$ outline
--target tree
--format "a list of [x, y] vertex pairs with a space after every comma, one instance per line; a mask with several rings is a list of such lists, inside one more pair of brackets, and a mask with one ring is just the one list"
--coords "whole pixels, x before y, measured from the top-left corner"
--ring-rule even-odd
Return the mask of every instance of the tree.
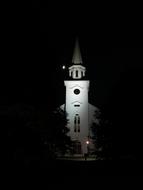
[[94, 122], [91, 128], [92, 129], [93, 137], [92, 137], [96, 148], [96, 152], [95, 152], [98, 159], [102, 159], [107, 160], [112, 158], [112, 142], [111, 129], [112, 125], [110, 121], [107, 118], [105, 113], [102, 113], [102, 115], [100, 112], [96, 113], [95, 114], [96, 120], [97, 118], [99, 122], [97, 123]]
[[37, 108], [31, 105], [18, 104], [16, 105], [9, 106], [9, 110], [7, 114], [8, 119], [6, 120], [5, 124], [7, 128], [7, 140], [8, 160], [15, 161], [22, 160], [27, 163], [32, 159], [36, 160], [51, 159], [55, 158], [59, 152], [65, 154], [70, 147], [70, 139], [67, 135], [68, 129], [66, 126], [67, 121], [65, 113], [59, 109], [54, 112], [45, 110], [43, 107]]
[[49, 151], [50, 151], [52, 155], [57, 156], [60, 154], [64, 155], [66, 152], [70, 151], [71, 147], [71, 141], [69, 136], [67, 136], [67, 134], [69, 131], [68, 127], [67, 129], [67, 124], [66, 113], [62, 110], [60, 108], [50, 114], [49, 116], [49, 120], [46, 121], [48, 127], [46, 127], [46, 133], [44, 135], [45, 141], [48, 147], [49, 147]]

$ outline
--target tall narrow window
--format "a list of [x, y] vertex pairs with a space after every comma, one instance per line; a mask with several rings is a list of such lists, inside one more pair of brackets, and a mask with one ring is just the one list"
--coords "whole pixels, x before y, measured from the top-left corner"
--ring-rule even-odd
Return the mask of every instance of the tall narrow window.
[[74, 132], [80, 132], [80, 118], [78, 114], [76, 114], [74, 120]]
[[73, 72], [71, 72], [71, 77], [73, 77]]
[[78, 124], [80, 124], [80, 117], [78, 115]]
[[75, 115], [74, 122], [74, 132], [76, 132], [76, 117]]
[[80, 117], [78, 115], [78, 132], [80, 132]]
[[78, 77], [78, 71], [76, 69], [76, 77]]

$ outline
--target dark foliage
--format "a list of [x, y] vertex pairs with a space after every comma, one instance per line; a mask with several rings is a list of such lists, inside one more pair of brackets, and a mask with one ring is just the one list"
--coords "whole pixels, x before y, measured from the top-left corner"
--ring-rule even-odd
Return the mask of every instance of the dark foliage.
[[58, 152], [64, 154], [70, 146], [70, 139], [67, 135], [68, 130], [65, 123], [67, 123], [65, 113], [60, 109], [55, 112], [47, 112], [42, 109], [44, 111], [41, 111], [33, 106], [19, 104], [15, 105], [9, 107], [8, 111], [3, 118], [4, 124], [7, 131], [6, 143], [7, 157], [10, 163], [17, 162], [21, 162], [27, 165], [36, 160], [43, 161], [41, 160], [55, 159]]
[[142, 160], [142, 128], [143, 124], [142, 119], [142, 110], [143, 102], [142, 100], [143, 94], [141, 86], [142, 86], [142, 70], [143, 69], [140, 68], [136, 69], [130, 69], [123, 73], [118, 84], [117, 83], [111, 98], [111, 102], [109, 111], [110, 113], [110, 117], [113, 123], [113, 129], [114, 135], [113, 139], [114, 147], [114, 151], [113, 153], [116, 160]]
[[95, 145], [96, 149], [95, 148], [95, 153], [97, 157], [97, 159], [102, 159], [106, 160], [110, 159], [111, 161], [112, 157], [112, 130], [111, 132], [112, 125], [107, 116], [103, 111], [102, 115], [99, 111], [98, 116], [97, 113], [95, 114], [96, 116], [99, 120], [100, 121], [99, 124], [93, 123], [92, 127], [93, 137], [93, 141]]

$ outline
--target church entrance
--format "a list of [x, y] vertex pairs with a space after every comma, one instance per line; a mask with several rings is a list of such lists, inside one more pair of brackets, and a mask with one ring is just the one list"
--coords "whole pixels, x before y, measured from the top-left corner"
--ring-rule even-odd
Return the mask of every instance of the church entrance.
[[73, 144], [73, 154], [81, 154], [81, 143], [78, 141], [74, 141]]

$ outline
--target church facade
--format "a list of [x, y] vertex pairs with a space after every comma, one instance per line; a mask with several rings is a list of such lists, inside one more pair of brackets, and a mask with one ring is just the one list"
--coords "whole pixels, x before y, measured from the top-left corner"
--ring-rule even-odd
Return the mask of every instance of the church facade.
[[98, 108], [94, 106], [89, 103], [89, 98], [88, 94], [90, 89], [90, 81], [86, 79], [86, 68], [84, 67], [82, 59], [79, 44], [77, 39], [75, 46], [72, 62], [73, 65], [68, 68], [69, 76], [68, 80], [63, 81], [66, 88], [65, 104], [60, 107], [65, 110], [67, 114], [67, 118], [68, 122], [67, 127], [69, 128], [69, 132], [68, 134], [73, 142], [74, 146], [74, 153], [77, 154], [85, 154], [94, 149], [94, 146], [92, 140], [92, 131], [91, 127], [93, 122], [98, 124], [99, 122], [97, 118], [96, 117], [96, 112], [98, 112]]

